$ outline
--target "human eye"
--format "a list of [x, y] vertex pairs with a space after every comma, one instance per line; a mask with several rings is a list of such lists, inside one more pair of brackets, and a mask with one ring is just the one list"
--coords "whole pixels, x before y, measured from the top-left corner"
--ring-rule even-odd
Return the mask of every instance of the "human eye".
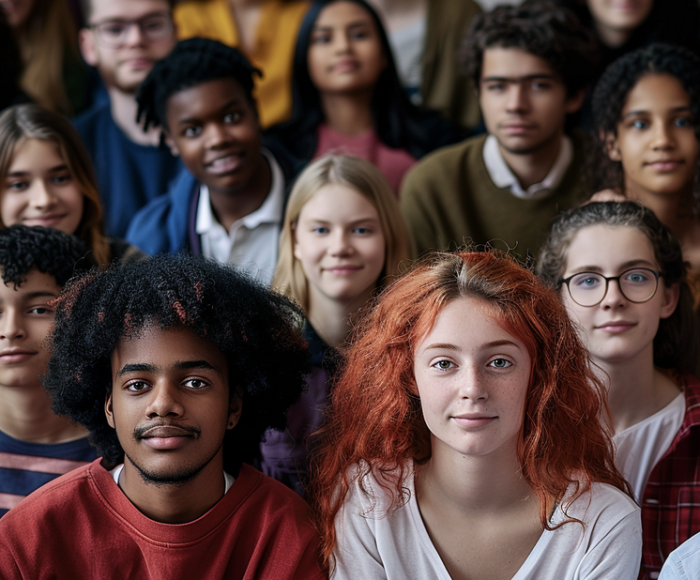
[[675, 119], [674, 124], [676, 127], [683, 128], [692, 128], [693, 124], [692, 123], [692, 119], [691, 119], [687, 117], [678, 117], [680, 118]]
[[53, 309], [46, 305], [35, 305], [37, 306], [30, 307], [28, 311], [29, 314], [33, 314], [43, 316], [41, 315], [53, 314]]
[[240, 111], [228, 112], [224, 117], [224, 122], [226, 123], [235, 124], [239, 123], [242, 119], [243, 115]]
[[492, 92], [497, 92], [505, 90], [506, 87], [505, 83], [501, 82], [489, 82], [487, 83], [486, 84], [486, 90]]
[[532, 89], [536, 90], [537, 91], [543, 91], [547, 90], [551, 87], [551, 83], [544, 81], [533, 81], [531, 84]]
[[504, 369], [512, 366], [514, 364], [507, 359], [502, 357], [497, 357], [488, 362], [488, 366], [499, 369]]
[[124, 385], [124, 389], [131, 392], [135, 393], [139, 393], [144, 391], [149, 388], [149, 384], [147, 382], [140, 380], [133, 380], [128, 382]]
[[29, 181], [10, 181], [6, 187], [7, 190], [15, 192], [21, 192], [27, 189], [29, 185]]
[[167, 18], [162, 15], [145, 18], [142, 24], [143, 29], [147, 32], [154, 33], [160, 32], [166, 27], [167, 23]]
[[370, 234], [374, 231], [368, 227], [364, 226], [359, 226], [354, 228], [353, 228], [352, 232], [357, 234], [364, 235]]
[[371, 36], [370, 28], [364, 26], [362, 27], [358, 27], [353, 29], [350, 34], [350, 39], [357, 39], [362, 40]]
[[191, 389], [195, 390], [199, 390], [203, 388], [208, 386], [207, 382], [200, 378], [191, 378], [184, 381], [183, 385]]
[[576, 287], [583, 289], [590, 289], [595, 288], [602, 282], [599, 276], [594, 274], [584, 273], [574, 277], [572, 281]]
[[311, 42], [313, 44], [326, 44], [330, 42], [332, 37], [330, 33], [326, 32], [318, 32], [313, 34], [312, 33]]
[[431, 366], [436, 369], [440, 371], [446, 371], [456, 367], [455, 363], [447, 359], [440, 359], [433, 363]]
[[193, 138], [198, 136], [201, 134], [202, 130], [201, 126], [195, 125], [190, 125], [192, 126], [187, 126], [182, 129], [181, 135], [187, 138]]
[[53, 176], [51, 180], [53, 184], [60, 185], [64, 185], [69, 183], [72, 181], [72, 177], [69, 172], [64, 172]]
[[323, 226], [317, 226], [311, 229], [312, 232], [318, 234], [326, 234], [330, 231], [327, 227]]
[[101, 34], [107, 37], [113, 38], [117, 38], [121, 36], [124, 32], [126, 30], [127, 24], [123, 22], [117, 21], [109, 21], [111, 22], [106, 22], [99, 25], [98, 29]]
[[635, 119], [630, 122], [629, 126], [634, 129], [639, 130], [643, 130], [649, 127], [649, 123], [645, 120], [641, 119]]
[[643, 284], [648, 282], [652, 278], [651, 273], [645, 270], [632, 270], [625, 272], [624, 277], [625, 281], [635, 284]]

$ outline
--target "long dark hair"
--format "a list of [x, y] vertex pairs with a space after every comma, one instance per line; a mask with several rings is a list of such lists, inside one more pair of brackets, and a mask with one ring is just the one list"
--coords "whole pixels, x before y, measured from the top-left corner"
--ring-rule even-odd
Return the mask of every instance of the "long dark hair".
[[377, 29], [387, 63], [376, 84], [371, 104], [374, 127], [379, 138], [387, 146], [406, 150], [416, 158], [420, 158], [435, 149], [458, 141], [462, 136], [453, 124], [439, 117], [437, 113], [417, 107], [410, 102], [400, 82], [386, 31], [376, 11], [364, 0], [319, 0], [312, 5], [301, 24], [294, 56], [293, 73], [293, 107], [291, 120], [271, 128], [270, 132], [281, 140], [289, 149], [302, 158], [311, 159], [317, 147], [317, 129], [325, 120], [319, 92], [309, 74], [307, 57], [314, 25], [323, 9], [337, 1], [348, 1], [359, 5], [371, 15]]

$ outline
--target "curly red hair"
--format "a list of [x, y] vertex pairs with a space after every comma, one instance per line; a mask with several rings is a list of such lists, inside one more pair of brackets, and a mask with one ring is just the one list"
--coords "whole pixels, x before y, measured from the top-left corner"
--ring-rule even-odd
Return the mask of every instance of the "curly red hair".
[[436, 253], [420, 261], [380, 295], [354, 329], [346, 356], [346, 366], [334, 389], [326, 420], [318, 435], [317, 448], [313, 460], [312, 500], [322, 538], [323, 564], [330, 565], [335, 544], [334, 520], [355, 478], [363, 478], [370, 470], [392, 498], [391, 509], [407, 502], [404, 480], [411, 469], [410, 460], [424, 464], [431, 456], [430, 433], [423, 417], [414, 374], [414, 350], [447, 303], [461, 296], [482, 297], [497, 307], [503, 327], [526, 344], [532, 363], [523, 427], [516, 449], [523, 476], [540, 499], [540, 519], [545, 529], [553, 529], [547, 520], [555, 501], [561, 500], [571, 485], [575, 486], [572, 500], [589, 491], [592, 482], [605, 482], [629, 493], [629, 487], [614, 465], [611, 437], [600, 421], [609, 417], [604, 387], [590, 369], [588, 357], [557, 295], [509, 256], [492, 251], [457, 254]]

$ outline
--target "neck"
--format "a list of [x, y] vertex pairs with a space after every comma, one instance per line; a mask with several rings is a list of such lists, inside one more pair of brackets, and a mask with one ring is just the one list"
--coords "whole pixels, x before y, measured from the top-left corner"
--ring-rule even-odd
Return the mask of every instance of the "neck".
[[616, 363], [609, 363], [594, 360], [597, 366], [595, 371], [608, 390], [608, 404], [612, 418], [614, 432], [618, 433], [644, 420], [668, 405], [680, 393], [679, 389], [668, 376], [653, 366], [653, 345], [651, 344], [632, 360]]
[[617, 48], [625, 44], [631, 35], [631, 31], [611, 28], [595, 23], [595, 26], [598, 36], [604, 45], [612, 49]]
[[370, 4], [373, 4], [385, 22], [386, 28], [389, 33], [395, 32], [407, 27], [423, 15], [427, 8], [427, 0], [370, 0]]
[[310, 305], [307, 317], [318, 334], [328, 346], [335, 348], [341, 345], [346, 338], [350, 330], [350, 319], [370, 298], [376, 286], [372, 286], [348, 303], [341, 301], [329, 299], [321, 295], [314, 295], [309, 298]]
[[262, 152], [260, 152], [260, 164], [257, 170], [255, 179], [244, 188], [233, 192], [225, 190], [220, 190], [209, 188], [210, 197], [212, 208], [219, 222], [229, 232], [234, 222], [252, 213], [261, 207], [270, 192], [272, 180], [272, 170], [268, 161]]
[[71, 422], [68, 418], [56, 415], [51, 408], [51, 398], [38, 383], [33, 386], [12, 387], [0, 386], [0, 430], [13, 438], [30, 443], [60, 443], [74, 440], [87, 436], [87, 431], [82, 427]]
[[432, 455], [430, 460], [416, 472], [416, 491], [419, 504], [424, 501], [443, 505], [445, 510], [456, 511], [467, 517], [481, 517], [486, 514], [501, 513], [522, 509], [524, 503], [539, 503], [536, 495], [521, 475], [514, 444], [512, 449], [487, 456], [465, 456], [439, 443], [433, 438]]
[[518, 180], [522, 188], [526, 189], [532, 185], [539, 183], [547, 176], [557, 159], [561, 150], [563, 134], [540, 147], [535, 151], [523, 154], [505, 150], [499, 143], [499, 149], [505, 161]]
[[348, 135], [356, 135], [372, 129], [374, 125], [371, 112], [371, 105], [372, 95], [370, 91], [365, 93], [341, 94], [334, 94], [322, 93], [321, 100], [326, 124], [335, 130]]
[[659, 219], [673, 231], [676, 236], [682, 239], [684, 233], [692, 229], [697, 223], [692, 211], [692, 183], [685, 190], [673, 193], [655, 193], [638, 189], [633, 184], [626, 180], [625, 187], [627, 198], [638, 201], [653, 211]]
[[157, 484], [146, 482], [128, 457], [125, 457], [124, 467], [120, 476], [119, 485], [123, 492], [135, 507], [149, 518], [158, 522], [171, 524], [186, 523], [199, 518], [212, 508], [224, 495], [225, 487], [223, 473], [223, 451], [221, 451], [191, 480], [183, 484]]
[[143, 124], [136, 122], [137, 105], [134, 94], [124, 92], [114, 87], [108, 89], [110, 100], [110, 107], [112, 116], [115, 123], [131, 141], [144, 146], [158, 146], [160, 141], [160, 128], [152, 128], [145, 132], [143, 130]]

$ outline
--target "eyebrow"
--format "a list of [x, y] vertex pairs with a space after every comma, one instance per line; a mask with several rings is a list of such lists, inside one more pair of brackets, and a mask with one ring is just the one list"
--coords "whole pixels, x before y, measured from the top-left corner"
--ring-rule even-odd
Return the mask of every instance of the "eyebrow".
[[555, 75], [546, 73], [538, 73], [517, 77], [494, 76], [483, 77], [480, 82], [509, 82], [513, 83], [539, 79], [552, 80], [556, 80], [559, 78]]
[[[485, 343], [479, 346], [480, 349], [492, 348], [502, 346], [514, 346], [520, 350], [520, 346], [512, 340], [502, 339], [504, 340], [498, 340]], [[437, 349], [444, 350], [450, 350], [457, 351], [461, 350], [458, 346], [448, 343], [437, 343], [426, 346], [423, 350]]]
[[[640, 109], [638, 110], [634, 110], [627, 113], [623, 115], [623, 119], [631, 116], [636, 116], [641, 115], [650, 114], [650, 110]], [[686, 106], [677, 107], [667, 110], [671, 113], [684, 112], [692, 112], [690, 105]]]
[[[352, 225], [369, 222], [379, 223], [379, 220], [376, 218], [367, 216], [369, 217], [362, 217], [348, 222], [348, 224]], [[320, 224], [328, 224], [332, 222], [321, 218], [316, 218], [312, 217], [307, 221]]]
[[[21, 299], [25, 302], [34, 300], [38, 298], [48, 298], [55, 299], [60, 295], [56, 293], [48, 291], [38, 291], [34, 292], [30, 292], [22, 296]], [[0, 298], [0, 303], [4, 302]]]
[[[205, 360], [196, 360], [192, 361], [178, 361], [169, 368], [175, 370], [185, 370], [200, 369], [218, 371], [215, 367]], [[117, 373], [117, 378], [129, 373], [138, 372], [154, 373], [158, 371], [158, 367], [155, 365], [147, 363], [135, 363], [124, 365]]]
[[[345, 26], [345, 29], [349, 29], [371, 25], [371, 20], [364, 20], [362, 21], [356, 21], [349, 24]], [[332, 31], [335, 27], [328, 26], [324, 26], [314, 25], [313, 30], [314, 32], [323, 31]]]
[[[638, 266], [648, 266], [652, 269], [655, 269], [655, 264], [644, 259], [640, 259], [636, 260], [631, 260], [623, 263], [619, 265], [618, 270], [621, 271]], [[593, 265], [587, 265], [574, 269], [577, 270], [570, 275], [574, 275], [579, 273], [590, 272], [603, 272], [603, 268]]]
[[[32, 173], [29, 171], [14, 171], [7, 174], [8, 177], [20, 177], [25, 175], [29, 175]], [[48, 169], [47, 173], [52, 172], [57, 172], [69, 169], [66, 164], [62, 164], [49, 169]]]
[[[218, 113], [237, 106], [240, 106], [244, 101], [243, 99], [235, 98], [230, 101], [218, 109], [217, 112]], [[201, 118], [199, 117], [186, 117], [178, 120], [177, 123], [179, 125], [188, 124], [192, 124], [200, 122]]]

